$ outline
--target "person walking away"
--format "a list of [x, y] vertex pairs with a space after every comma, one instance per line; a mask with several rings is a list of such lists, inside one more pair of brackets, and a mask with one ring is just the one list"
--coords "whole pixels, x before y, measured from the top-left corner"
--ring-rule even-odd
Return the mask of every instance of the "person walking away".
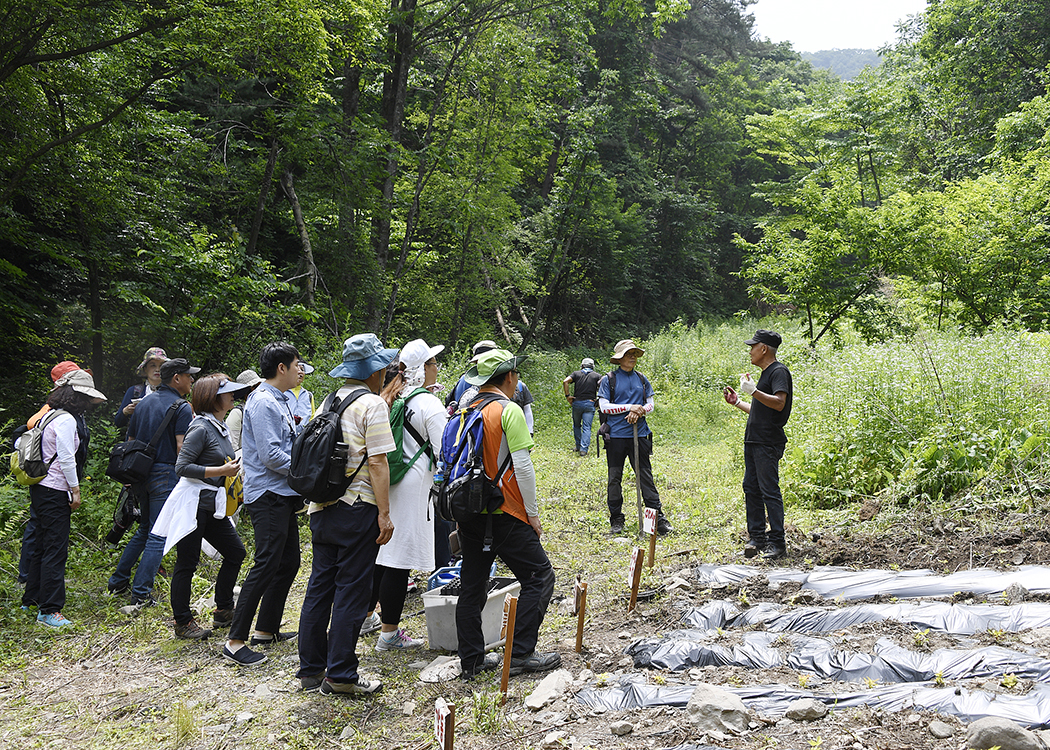
[[[611, 532], [615, 534], [623, 533], [624, 525], [622, 479], [625, 457], [629, 459], [640, 485], [644, 506], [657, 510], [657, 534], [664, 535], [671, 533], [673, 528], [664, 514], [653, 476], [650, 457], [653, 449], [653, 437], [644, 417], [655, 409], [653, 389], [647, 378], [635, 369], [637, 361], [645, 353], [631, 339], [618, 342], [609, 361], [619, 366], [601, 379], [597, 392], [599, 408], [607, 417], [611, 437], [606, 441], [606, 453], [608, 472], [608, 504]], [[635, 434], [637, 434], [638, 459], [635, 463]]]
[[161, 365], [169, 359], [164, 349], [157, 347], [153, 347], [145, 351], [142, 363], [137, 367], [136, 374], [145, 378], [145, 382], [129, 387], [125, 393], [121, 404], [114, 416], [114, 424], [121, 429], [127, 427], [139, 401], [147, 395], [154, 392], [160, 387], [162, 380], [160, 372]]
[[[462, 550], [461, 590], [456, 609], [458, 648], [463, 678], [469, 680], [480, 671], [498, 668], [499, 658], [495, 653], [486, 656], [481, 614], [487, 596], [489, 572], [497, 555], [521, 584], [509, 671], [511, 675], [549, 670], [561, 665], [561, 656], [556, 653], [536, 653], [538, 634], [554, 589], [555, 574], [541, 542], [543, 529], [539, 516], [535, 472], [530, 455], [534, 443], [519, 405], [510, 400], [517, 388], [519, 368], [526, 358], [498, 348], [482, 354], [466, 376], [470, 383], [480, 388], [477, 399], [462, 406], [482, 408], [483, 428], [482, 455], [485, 474], [493, 482], [509, 459], [510, 465], [499, 477], [494, 491], [503, 496], [503, 503], [496, 512], [480, 514], [469, 522], [459, 524], [459, 538]], [[485, 550], [486, 528], [491, 525], [492, 548]]]
[[779, 559], [786, 554], [783, 500], [779, 485], [779, 462], [783, 455], [787, 440], [784, 428], [790, 416], [793, 399], [792, 377], [788, 367], [777, 360], [777, 351], [782, 343], [781, 334], [760, 328], [747, 342], [751, 363], [763, 372], [756, 383], [748, 372], [741, 375], [740, 390], [751, 397], [751, 402], [744, 401], [730, 385], [724, 389], [724, 399], [729, 404], [748, 414], [744, 439], [745, 466], [743, 487], [749, 541], [744, 546], [743, 555], [749, 559], [757, 555], [769, 560]]
[[326, 505], [310, 503], [309, 511], [314, 561], [300, 616], [299, 669], [297, 673], [303, 689], [360, 698], [381, 691], [382, 682], [358, 674], [357, 640], [368, 606], [376, 558], [381, 546], [389, 542], [395, 530], [390, 514], [388, 453], [396, 449], [389, 422], [389, 404], [379, 395], [387, 366], [398, 356], [398, 349], [384, 348], [374, 333], [357, 334], [344, 342], [342, 363], [330, 372], [332, 378], [344, 378], [344, 385], [321, 407], [326, 410], [335, 398], [342, 400], [359, 391], [365, 391], [343, 410], [340, 421], [344, 441], [348, 446], [347, 475], [354, 477], [342, 497]]
[[[572, 410], [572, 417], [575, 446], [574, 451], [577, 455], [586, 456], [589, 450], [597, 398], [597, 387], [602, 375], [596, 372], [594, 360], [590, 358], [584, 358], [581, 363], [581, 369], [574, 372], [563, 380], [563, 390]], [[569, 386], [573, 385], [573, 392], [570, 396]]]
[[165, 538], [164, 555], [175, 545], [178, 556], [171, 580], [171, 602], [176, 638], [199, 640], [210, 636], [213, 631], [198, 624], [190, 607], [192, 577], [199, 564], [202, 540], [206, 540], [222, 555], [222, 563], [216, 577], [214, 628], [228, 627], [233, 620], [234, 588], [246, 551], [228, 515], [224, 480], [240, 472], [240, 464], [231, 445], [224, 417], [233, 405], [235, 394], [249, 387], [217, 372], [197, 381], [192, 390], [192, 407], [196, 414], [185, 437], [175, 467], [179, 480], [166, 502], [152, 533]]
[[191, 406], [184, 399], [191, 389], [194, 375], [200, 372], [200, 368], [190, 366], [185, 358], [167, 359], [160, 367], [161, 383], [155, 392], [137, 405], [128, 425], [128, 437], [149, 442], [172, 408], [174, 414], [156, 446], [155, 458], [149, 476], [143, 485], [134, 488], [140, 504], [140, 520], [138, 528], [125, 548], [107, 585], [111, 594], [121, 594], [128, 589], [132, 567], [138, 562], [135, 577], [131, 584], [131, 605], [122, 609], [127, 615], [155, 603], [152, 594], [153, 583], [163, 558], [163, 539], [159, 537], [151, 539], [150, 534], [167, 498], [177, 481], [175, 465], [182, 442], [193, 416]]
[[[23, 532], [18, 571], [18, 583], [24, 585], [28, 579], [28, 566], [34, 550], [38, 522], [31, 502], [30, 515]], [[82, 413], [73, 413], [76, 420], [79, 443], [75, 456], [78, 478], [83, 481], [90, 437], [90, 431]], [[51, 371], [51, 379], [54, 384], [65, 375], [81, 368], [73, 362], [68, 360], [56, 364]], [[46, 403], [32, 416], [26, 422], [26, 430], [32, 430], [52, 408]], [[21, 433], [16, 430], [15, 435], [16, 441]]]
[[315, 406], [312, 393], [302, 386], [305, 376], [314, 372], [314, 366], [300, 360], [299, 365], [300, 372], [297, 385], [288, 391], [288, 394], [298, 431], [301, 431], [314, 415], [315, 411]]
[[47, 401], [53, 413], [47, 416], [41, 439], [42, 456], [51, 462], [46, 476], [40, 482], [30, 486], [31, 510], [38, 520], [37, 533], [31, 556], [28, 561], [26, 587], [22, 596], [22, 607], [27, 610], [37, 609], [36, 619], [40, 623], [53, 629], [73, 625], [62, 613], [66, 600], [65, 569], [67, 563], [72, 511], [80, 508], [81, 500], [77, 457], [80, 440], [77, 430], [77, 415], [83, 415], [92, 404], [106, 400], [105, 396], [95, 388], [92, 376], [84, 370], [76, 369], [59, 378]]
[[[390, 542], [380, 547], [376, 562], [369, 611], [362, 632], [377, 624], [381, 631], [375, 649], [381, 652], [423, 647], [424, 641], [410, 637], [399, 625], [405, 602], [410, 572], [414, 569], [428, 571], [433, 566], [435, 551], [434, 514], [431, 507], [430, 495], [443, 431], [447, 421], [447, 415], [439, 399], [430, 392], [429, 386], [436, 382], [438, 367], [436, 356], [444, 350], [444, 345], [430, 347], [422, 338], [407, 343], [399, 355], [405, 380], [399, 395], [407, 400], [403, 436], [402, 460], [407, 463], [423, 449], [399, 482], [391, 485], [389, 494], [390, 516], [395, 529]], [[375, 615], [376, 603], [381, 605], [380, 615]]]
[[301, 564], [297, 513], [302, 509], [303, 499], [288, 486], [292, 444], [297, 431], [287, 392], [299, 382], [299, 350], [285, 341], [265, 345], [260, 354], [260, 374], [263, 380], [245, 402], [241, 439], [245, 505], [254, 529], [255, 552], [253, 564], [242, 585], [227, 640], [221, 652], [224, 657], [242, 666], [256, 666], [267, 660], [265, 654], [251, 649], [247, 643], [253, 619], [257, 621], [250, 645], [267, 646], [297, 637], [297, 632], [280, 632], [287, 596]]

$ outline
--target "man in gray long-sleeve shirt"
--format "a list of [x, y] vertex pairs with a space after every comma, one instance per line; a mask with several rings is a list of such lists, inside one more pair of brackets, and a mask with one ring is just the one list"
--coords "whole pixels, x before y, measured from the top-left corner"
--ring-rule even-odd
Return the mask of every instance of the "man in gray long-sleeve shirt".
[[265, 346], [260, 355], [260, 371], [263, 381], [245, 403], [241, 439], [245, 503], [255, 531], [255, 555], [252, 568], [242, 586], [223, 656], [243, 666], [260, 665], [266, 658], [264, 654], [251, 650], [245, 643], [257, 608], [258, 617], [251, 645], [267, 645], [297, 637], [297, 632], [279, 633], [288, 593], [300, 566], [300, 543], [296, 513], [303, 509], [303, 499], [289, 488], [287, 478], [290, 466], [292, 443], [296, 433], [293, 411], [285, 392], [297, 384], [299, 377], [299, 352], [290, 343], [278, 342]]

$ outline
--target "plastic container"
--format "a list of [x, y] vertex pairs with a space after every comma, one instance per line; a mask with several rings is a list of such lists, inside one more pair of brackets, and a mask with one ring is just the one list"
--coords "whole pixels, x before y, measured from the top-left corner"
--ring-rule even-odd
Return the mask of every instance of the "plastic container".
[[[422, 594], [427, 624], [429, 648], [450, 651], [458, 651], [458, 634], [456, 624], [456, 607], [458, 600], [458, 593], [445, 592], [446, 588], [458, 590], [458, 580]], [[491, 588], [482, 611], [482, 628], [486, 650], [496, 647], [502, 643], [501, 635], [504, 601], [507, 595], [517, 596], [520, 591], [520, 583], [513, 577], [490, 578]]]
[[[458, 560], [454, 566], [449, 566], [441, 568], [437, 570], [429, 576], [427, 590], [430, 591], [434, 589], [448, 584], [459, 578], [462, 560]], [[490, 572], [490, 577], [495, 576], [497, 569], [497, 563], [493, 562]]]

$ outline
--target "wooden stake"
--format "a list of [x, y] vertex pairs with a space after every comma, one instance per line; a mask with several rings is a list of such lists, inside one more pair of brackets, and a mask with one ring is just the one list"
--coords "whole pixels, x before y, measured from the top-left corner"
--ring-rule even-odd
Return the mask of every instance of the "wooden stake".
[[628, 576], [631, 586], [631, 593], [628, 612], [633, 611], [636, 607], [642, 569], [642, 553], [641, 548], [635, 547], [632, 552]]
[[449, 704], [442, 698], [438, 698], [435, 702], [435, 737], [439, 750], [453, 750], [454, 746], [455, 716], [455, 704]]
[[505, 642], [502, 674], [501, 679], [501, 705], [505, 705], [507, 698], [510, 665], [513, 651], [513, 642], [518, 598], [509, 595], [505, 598], [504, 607], [503, 629], [502, 635]]
[[645, 533], [649, 535], [649, 545], [648, 568], [652, 569], [654, 565], [657, 530], [657, 511], [652, 508], [646, 507], [644, 511], [644, 525]]
[[575, 610], [578, 617], [576, 639], [576, 653], [582, 653], [583, 632], [586, 612], [586, 605], [587, 583], [581, 581], [580, 577], [577, 576], [575, 588]]

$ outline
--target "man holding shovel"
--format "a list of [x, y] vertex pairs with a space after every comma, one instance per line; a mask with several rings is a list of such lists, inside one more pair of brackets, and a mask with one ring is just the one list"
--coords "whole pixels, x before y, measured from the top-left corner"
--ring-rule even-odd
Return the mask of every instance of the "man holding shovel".
[[599, 408], [606, 417], [610, 435], [605, 444], [608, 469], [608, 504], [612, 534], [622, 533], [626, 521], [622, 511], [623, 497], [621, 484], [625, 457], [629, 457], [636, 476], [636, 487], [645, 506], [657, 510], [657, 533], [664, 536], [674, 530], [664, 514], [653, 477], [650, 459], [652, 451], [652, 433], [646, 424], [645, 415], [654, 410], [654, 391], [646, 377], [635, 371], [636, 361], [645, 353], [631, 339], [619, 341], [609, 361], [619, 366], [601, 379], [597, 392]]

